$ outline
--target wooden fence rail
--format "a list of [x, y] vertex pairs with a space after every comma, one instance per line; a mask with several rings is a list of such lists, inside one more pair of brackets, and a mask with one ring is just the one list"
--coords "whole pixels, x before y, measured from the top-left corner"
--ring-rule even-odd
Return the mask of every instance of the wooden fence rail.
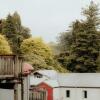
[[12, 55], [0, 55], [0, 77], [9, 77], [7, 76], [11, 77], [12, 76], [17, 77], [19, 74], [20, 73], [22, 72], [22, 58], [21, 60], [18, 56]]
[[47, 91], [30, 91], [29, 100], [47, 100], [46, 97], [47, 99], [46, 95], [47, 97], [46, 92]]

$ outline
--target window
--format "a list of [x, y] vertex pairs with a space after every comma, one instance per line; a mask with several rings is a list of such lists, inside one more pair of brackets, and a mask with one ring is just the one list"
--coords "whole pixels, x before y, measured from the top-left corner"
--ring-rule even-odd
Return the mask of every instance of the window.
[[42, 78], [42, 75], [37, 75], [37, 78]]
[[84, 95], [84, 98], [87, 98], [87, 91], [85, 91], [87, 90], [83, 91]]
[[42, 78], [44, 76], [41, 74], [36, 72], [33, 74], [35, 78]]
[[66, 97], [69, 98], [70, 96], [70, 90], [66, 90]]

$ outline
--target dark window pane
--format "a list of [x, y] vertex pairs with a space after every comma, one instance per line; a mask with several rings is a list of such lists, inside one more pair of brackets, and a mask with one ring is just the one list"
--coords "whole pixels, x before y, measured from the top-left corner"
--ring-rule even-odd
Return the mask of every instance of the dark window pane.
[[84, 98], [87, 98], [87, 91], [84, 91]]
[[70, 97], [70, 90], [67, 90], [66, 93], [66, 97]]

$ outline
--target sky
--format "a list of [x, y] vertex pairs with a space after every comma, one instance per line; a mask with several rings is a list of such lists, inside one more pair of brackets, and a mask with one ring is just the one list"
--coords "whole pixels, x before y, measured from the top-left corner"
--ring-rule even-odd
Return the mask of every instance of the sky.
[[[42, 37], [44, 41], [49, 42], [54, 41], [52, 42], [56, 42], [59, 35], [59, 33], [64, 32], [67, 30], [68, 30], [68, 26], [70, 26], [72, 22], [76, 20], [77, 19], [82, 19], [82, 13], [81, 15], [82, 8], [86, 7], [90, 2], [91, 0], [0, 0], [0, 18], [6, 18], [6, 17], [9, 13], [13, 14], [16, 11], [20, 14], [22, 22], [23, 25], [29, 27], [31, 31], [32, 36], [35, 37]], [[100, 0], [92, 0], [93, 1], [100, 4]]]

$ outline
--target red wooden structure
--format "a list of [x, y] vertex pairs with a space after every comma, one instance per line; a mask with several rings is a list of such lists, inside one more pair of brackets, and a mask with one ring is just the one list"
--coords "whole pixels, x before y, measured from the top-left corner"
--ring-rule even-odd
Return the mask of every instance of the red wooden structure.
[[43, 82], [39, 84], [38, 87], [39, 88], [45, 90], [47, 94], [46, 97], [47, 95], [47, 100], [53, 100], [53, 88], [45, 83]]
[[35, 87], [31, 87], [30, 92], [30, 100], [53, 100], [53, 88], [47, 84], [43, 82], [41, 83]]

